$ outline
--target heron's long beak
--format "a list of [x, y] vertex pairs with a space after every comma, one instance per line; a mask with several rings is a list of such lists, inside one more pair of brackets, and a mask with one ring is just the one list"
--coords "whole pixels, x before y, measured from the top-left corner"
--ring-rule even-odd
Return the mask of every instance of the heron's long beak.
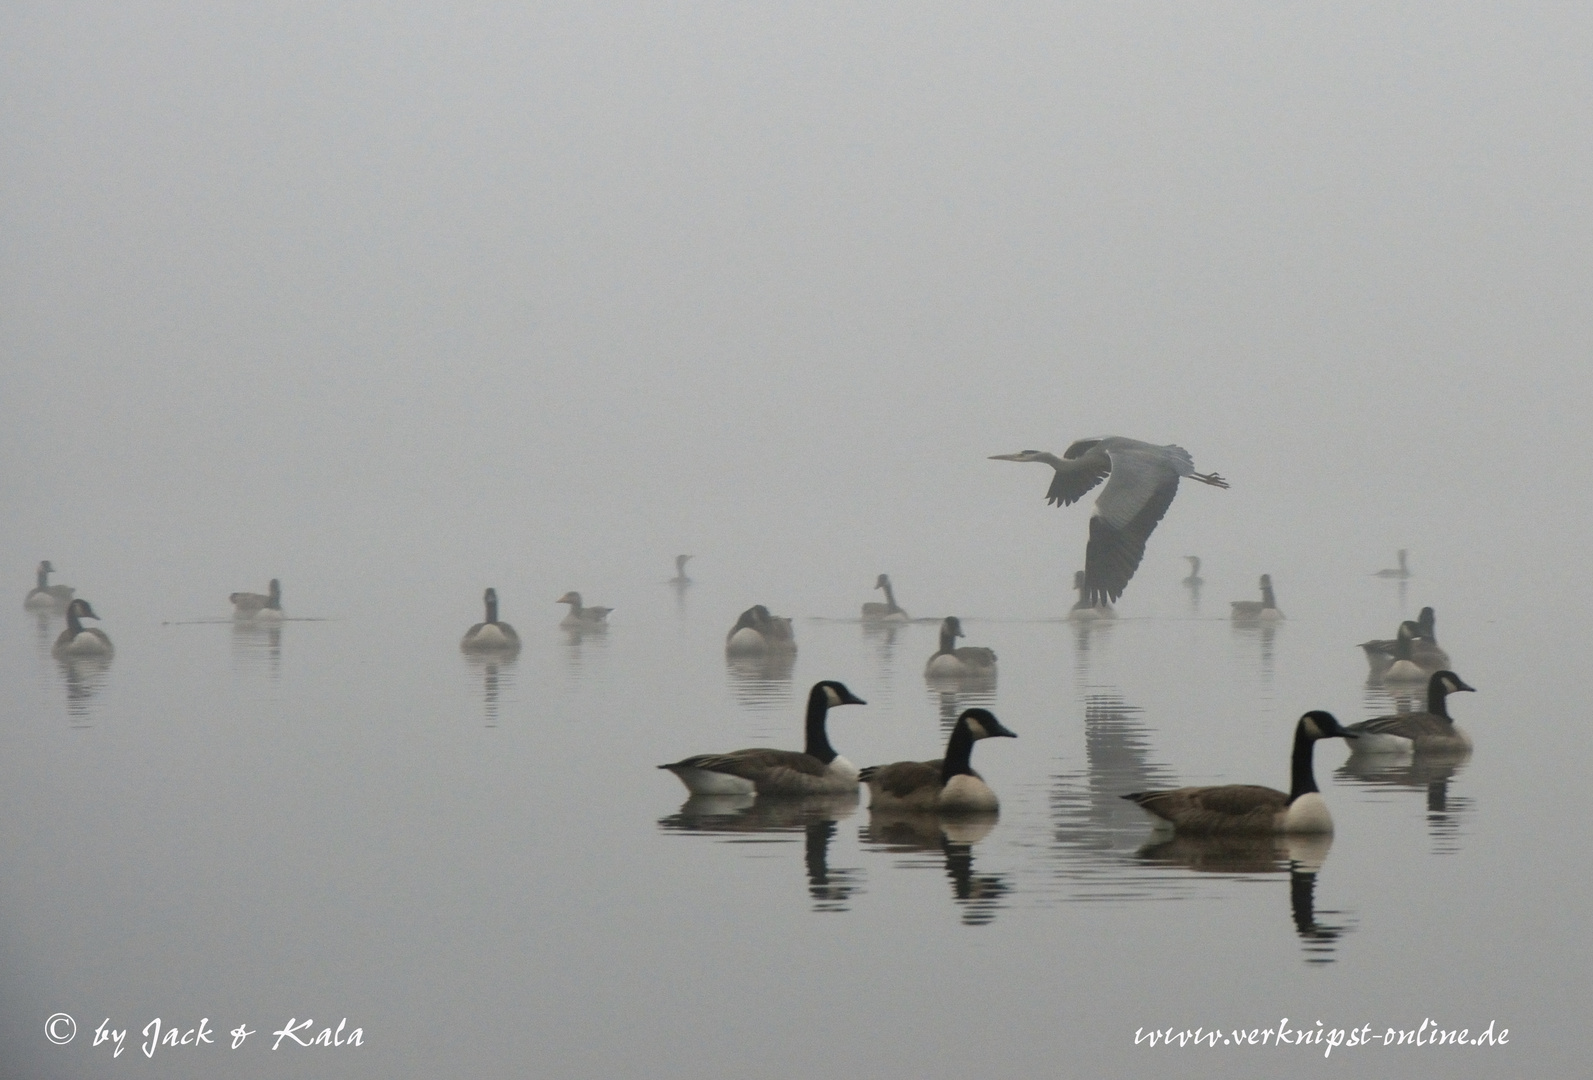
[[992, 460], [1024, 461], [1027, 460], [1024, 454], [1019, 453], [1008, 454], [992, 455], [987, 459]]

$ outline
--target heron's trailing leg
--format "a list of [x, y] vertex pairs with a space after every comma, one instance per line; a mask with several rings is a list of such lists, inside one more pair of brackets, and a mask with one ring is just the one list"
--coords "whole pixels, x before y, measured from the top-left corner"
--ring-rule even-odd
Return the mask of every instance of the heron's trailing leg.
[[1230, 486], [1226, 480], [1216, 473], [1208, 474], [1191, 473], [1190, 477], [1206, 484], [1226, 489]]

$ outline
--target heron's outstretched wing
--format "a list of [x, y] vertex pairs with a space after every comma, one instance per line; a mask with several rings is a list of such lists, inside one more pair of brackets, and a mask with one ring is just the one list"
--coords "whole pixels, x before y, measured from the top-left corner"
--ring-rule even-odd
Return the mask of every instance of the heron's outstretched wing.
[[1112, 440], [1129, 445], [1110, 448], [1111, 478], [1096, 503], [1086, 554], [1086, 599], [1094, 606], [1117, 601], [1143, 558], [1147, 539], [1163, 517], [1177, 492], [1181, 464], [1189, 457], [1175, 447], [1156, 447], [1130, 440]]
[[1067, 506], [1078, 501], [1104, 479], [1112, 468], [1111, 458], [1100, 446], [1101, 440], [1080, 440], [1071, 445], [1060, 460], [1052, 459], [1055, 474], [1046, 496], [1048, 504]]

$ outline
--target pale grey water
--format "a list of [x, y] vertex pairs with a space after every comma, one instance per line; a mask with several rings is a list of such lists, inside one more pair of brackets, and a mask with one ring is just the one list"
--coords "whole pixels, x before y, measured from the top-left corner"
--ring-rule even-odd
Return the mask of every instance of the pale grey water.
[[[872, 633], [840, 611], [794, 609], [800, 651], [789, 672], [729, 669], [721, 638], [748, 597], [713, 584], [709, 567], [682, 597], [662, 583], [589, 599], [617, 606], [609, 632], [576, 639], [558, 629], [553, 590], [499, 589], [526, 646], [515, 661], [483, 664], [456, 650], [475, 597], [433, 611], [399, 606], [268, 630], [183, 622], [103, 606], [118, 653], [103, 670], [63, 669], [31, 613], [4, 618], [3, 662], [0, 1049], [14, 1076], [799, 1076], [1278, 1075], [1281, 1070], [1348, 1076], [1573, 1075], [1587, 978], [1585, 842], [1567, 804], [1580, 793], [1588, 737], [1566, 674], [1575, 657], [1574, 619], [1459, 598], [1439, 605], [1441, 639], [1478, 693], [1453, 700], [1478, 749], [1452, 774], [1345, 775], [1341, 743], [1321, 745], [1316, 769], [1338, 829], [1314, 883], [1269, 849], [1152, 848], [1148, 822], [1118, 794], [1152, 785], [1238, 781], [1286, 786], [1291, 723], [1304, 708], [1329, 707], [1347, 722], [1383, 711], [1353, 642], [1385, 632], [1433, 594], [1371, 579], [1279, 581], [1287, 621], [1271, 632], [1230, 626], [1225, 600], [1251, 595], [1242, 577], [1211, 572], [1197, 616], [1167, 561], [1151, 561], [1113, 625], [1089, 627], [962, 610], [971, 641], [999, 652], [997, 686], [956, 701], [927, 687], [920, 672], [937, 639], [931, 623]], [[797, 746], [806, 686], [839, 677], [870, 703], [832, 712], [832, 740], [857, 764], [938, 756], [949, 717], [969, 702], [989, 705], [1020, 738], [980, 744], [974, 762], [1003, 797], [1003, 814], [988, 835], [941, 837], [934, 826], [872, 821], [864, 804], [686, 803], [684, 788], [654, 765], [694, 752], [758, 744]], [[1173, 1048], [1134, 1046], [1139, 1027], [1273, 1028], [1286, 1016], [1294, 1027], [1509, 1027], [1508, 1046], [1480, 1049]], [[360, 1049], [267, 1048], [288, 1017], [364, 1029]], [[138, 1031], [154, 1017], [189, 1026], [209, 1016], [218, 1046], [140, 1053]], [[131, 1032], [120, 1060], [89, 1043], [104, 1018]], [[68, 1011], [80, 1034], [63, 1048], [45, 1040], [45, 1018]], [[903, 603], [924, 616], [928, 589], [902, 584]], [[322, 613], [288, 583], [289, 615]], [[257, 1033], [233, 1051], [226, 1033], [242, 1022]]]

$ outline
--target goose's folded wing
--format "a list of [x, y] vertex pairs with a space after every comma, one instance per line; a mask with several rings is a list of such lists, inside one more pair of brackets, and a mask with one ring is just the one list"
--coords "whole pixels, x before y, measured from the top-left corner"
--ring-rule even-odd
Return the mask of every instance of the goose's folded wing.
[[941, 760], [924, 762], [904, 761], [865, 769], [861, 776], [870, 786], [900, 799], [904, 799], [921, 790], [939, 786], [943, 764]]
[[793, 773], [815, 777], [825, 774], [825, 764], [807, 753], [759, 748], [752, 748], [721, 754], [696, 755], [682, 760], [676, 766], [723, 773], [754, 781], [766, 780], [776, 772]]

